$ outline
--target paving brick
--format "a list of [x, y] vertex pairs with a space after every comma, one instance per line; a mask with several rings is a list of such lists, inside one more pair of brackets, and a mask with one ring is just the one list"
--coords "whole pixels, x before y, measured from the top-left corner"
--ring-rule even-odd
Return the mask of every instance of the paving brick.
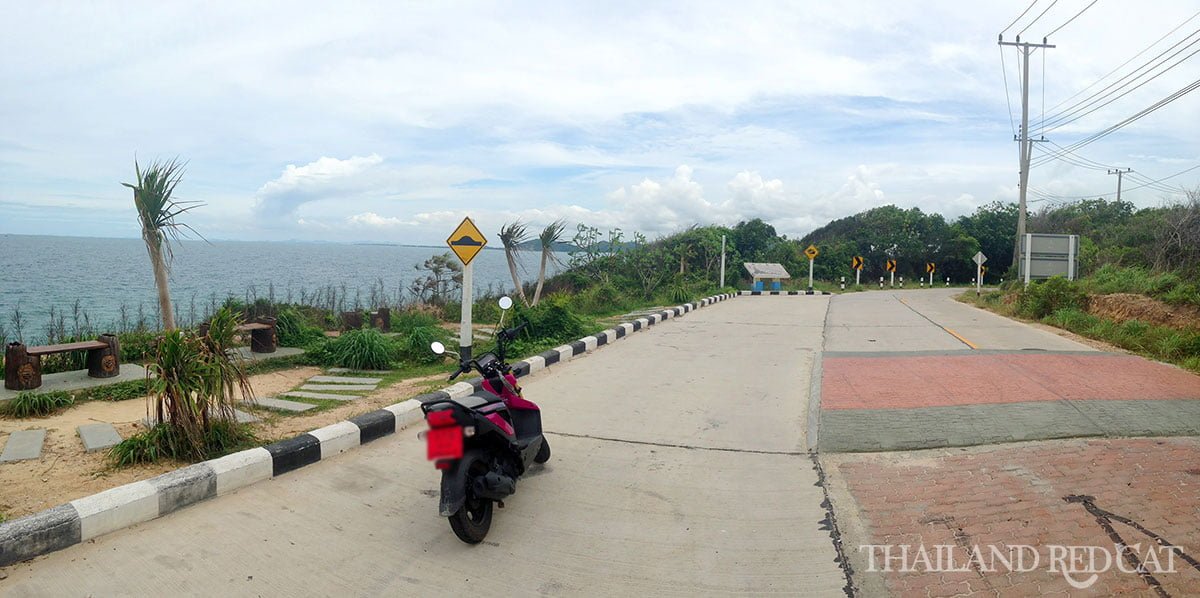
[[252, 414], [239, 410], [235, 409], [234, 414], [235, 418], [238, 423], [254, 423], [260, 421], [258, 417]]
[[300, 387], [300, 390], [307, 391], [372, 391], [376, 389], [376, 385], [356, 384], [305, 384]]
[[106, 449], [120, 443], [122, 439], [112, 424], [108, 423], [97, 423], [93, 424], [80, 425], [77, 429], [78, 434], [84, 446], [86, 452], [94, 452]]
[[[1072, 439], [983, 448], [968, 454], [948, 450], [908, 454], [890, 453], [886, 462], [870, 455], [839, 455], [836, 471], [855, 500], [845, 506], [858, 512], [838, 512], [838, 518], [860, 518], [865, 529], [864, 544], [937, 544], [995, 546], [1031, 545], [1040, 547], [1041, 566], [1030, 572], [989, 571], [964, 574], [936, 571], [884, 572], [884, 584], [895, 593], [938, 595], [967, 594], [1013, 596], [1078, 594], [1059, 574], [1048, 572], [1049, 545], [1106, 547], [1111, 551], [1114, 540], [1082, 503], [1063, 500], [1069, 495], [1093, 495], [1095, 508], [1111, 514], [1108, 521], [1126, 544], [1141, 544], [1144, 550], [1156, 543], [1144, 530], [1157, 534], [1195, 558], [1200, 541], [1200, 518], [1196, 517], [1200, 491], [1200, 438]], [[1095, 585], [1082, 595], [1155, 594], [1140, 577], [1113, 569], [1100, 575]], [[1200, 573], [1176, 558], [1177, 572], [1155, 575], [1169, 596], [1193, 595]]]
[[0, 462], [20, 461], [39, 458], [41, 453], [47, 430], [41, 429], [12, 432], [9, 436], [3, 452], [0, 456]]
[[291, 391], [282, 393], [285, 396], [289, 396], [312, 399], [323, 400], [350, 401], [360, 398], [359, 396], [325, 393], [301, 391]]
[[267, 397], [265, 398], [257, 398], [255, 402], [260, 406], [272, 409], [293, 412], [303, 412], [315, 408], [315, 405]]
[[375, 385], [381, 382], [381, 378], [339, 376], [317, 375], [308, 379], [308, 382], [342, 384], [354, 384]]

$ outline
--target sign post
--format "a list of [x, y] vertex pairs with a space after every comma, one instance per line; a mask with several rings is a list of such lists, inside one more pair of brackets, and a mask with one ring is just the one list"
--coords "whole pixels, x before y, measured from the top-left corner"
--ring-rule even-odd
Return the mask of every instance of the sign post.
[[936, 271], [936, 264], [932, 262], [928, 262], [926, 265], [926, 272], [929, 273], [929, 287], [932, 288], [933, 286], [933, 275]]
[[977, 252], [973, 258], [973, 260], [977, 265], [977, 277], [976, 275], [977, 296], [980, 296], [983, 273], [983, 264], [987, 261], [987, 257], [981, 252]]
[[852, 258], [852, 269], [854, 269], [856, 273], [855, 282], [856, 286], [861, 286], [861, 273], [864, 263], [864, 259], [860, 256], [856, 256]]
[[890, 283], [891, 287], [895, 288], [895, 281], [896, 259], [889, 259], [885, 261], [885, 268], [890, 274]]
[[807, 294], [813, 294], [813, 265], [815, 258], [819, 255], [819, 251], [814, 245], [810, 245], [805, 251], [805, 255], [809, 258], [810, 262], [809, 277], [809, 282], [807, 292]]
[[720, 278], [720, 286], [723, 290], [725, 286], [725, 270], [726, 266], [725, 257], [725, 252], [726, 236], [722, 234], [721, 249], [721, 255]]
[[460, 347], [460, 363], [465, 363], [471, 359], [472, 338], [473, 274], [472, 260], [487, 244], [486, 238], [479, 230], [469, 217], [465, 217], [461, 223], [447, 239], [447, 244], [463, 263], [463, 274], [461, 308]]

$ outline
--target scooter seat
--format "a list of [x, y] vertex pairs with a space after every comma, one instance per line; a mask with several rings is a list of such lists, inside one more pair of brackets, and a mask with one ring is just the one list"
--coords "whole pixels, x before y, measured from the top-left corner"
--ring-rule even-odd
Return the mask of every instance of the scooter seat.
[[469, 396], [454, 401], [459, 404], [470, 409], [478, 409], [488, 404], [502, 401], [502, 398], [489, 392], [481, 390]]

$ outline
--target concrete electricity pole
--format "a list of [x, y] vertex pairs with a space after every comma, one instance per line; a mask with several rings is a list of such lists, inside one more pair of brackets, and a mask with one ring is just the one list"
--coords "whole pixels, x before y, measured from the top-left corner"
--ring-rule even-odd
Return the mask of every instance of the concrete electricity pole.
[[1118, 181], [1116, 199], [1119, 202], [1121, 198], [1122, 180], [1123, 174], [1128, 173], [1133, 171], [1129, 168], [1122, 169], [1119, 168], [1115, 169], [1109, 169], [1106, 174], [1116, 174], [1118, 177]]
[[998, 44], [1002, 46], [1008, 45], [1020, 48], [1022, 55], [1023, 68], [1022, 81], [1022, 121], [1019, 138], [1015, 140], [1020, 141], [1020, 186], [1018, 220], [1013, 256], [1013, 263], [1018, 263], [1019, 253], [1021, 241], [1026, 233], [1026, 218], [1027, 192], [1031, 155], [1032, 141], [1029, 136], [1029, 59], [1032, 49], [1037, 48], [1049, 49], [1056, 46], [1047, 44], [1045, 38], [1042, 44], [1033, 44], [1020, 41], [1019, 35], [1014, 42], [1004, 42], [1001, 34]]

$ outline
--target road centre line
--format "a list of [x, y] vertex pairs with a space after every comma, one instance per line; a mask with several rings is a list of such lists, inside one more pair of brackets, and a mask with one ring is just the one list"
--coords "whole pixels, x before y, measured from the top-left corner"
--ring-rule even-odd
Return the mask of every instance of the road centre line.
[[973, 350], [978, 350], [977, 346], [951, 329], [950, 329], [931, 319], [911, 306], [902, 298], [894, 296], [897, 300], [914, 312], [931, 323], [937, 326]]

